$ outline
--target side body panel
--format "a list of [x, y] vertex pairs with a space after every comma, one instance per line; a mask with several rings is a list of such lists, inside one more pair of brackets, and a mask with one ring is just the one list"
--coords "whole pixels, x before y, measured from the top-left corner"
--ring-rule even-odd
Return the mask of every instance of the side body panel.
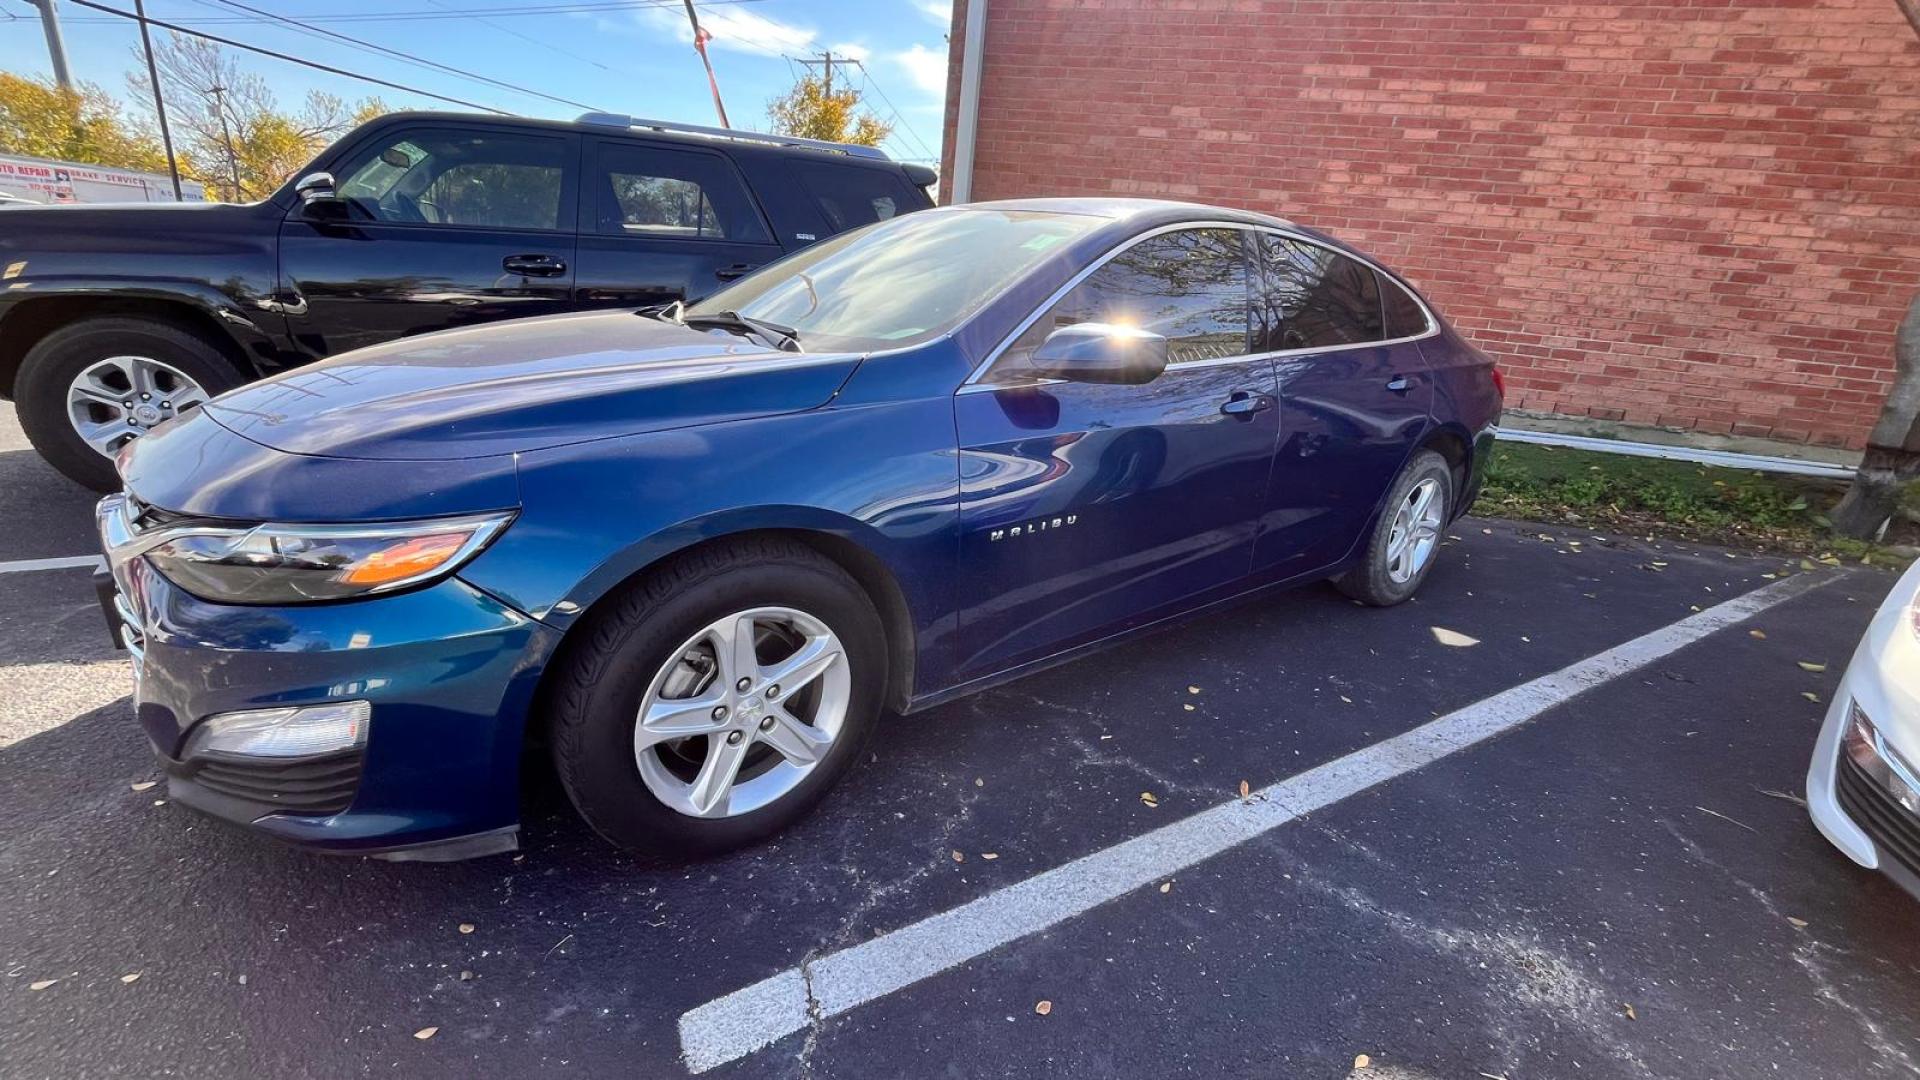
[[1273, 358], [1278, 382], [1280, 437], [1254, 557], [1255, 574], [1288, 578], [1333, 567], [1346, 558], [1362, 537], [1388, 488], [1428, 427], [1434, 384], [1417, 341], [1354, 347]]
[[970, 599], [962, 614], [961, 676], [977, 677], [1118, 632], [1163, 612], [1241, 583], [1249, 571], [1255, 524], [1265, 491], [1275, 436], [1275, 409], [1229, 416], [1221, 408], [1236, 396], [1273, 395], [1271, 366], [1259, 361], [1172, 368], [1143, 387], [1072, 384], [972, 389], [954, 398], [962, 461], [961, 567]]
[[802, 530], [845, 538], [875, 556], [895, 579], [909, 608], [917, 647], [916, 686], [946, 685], [958, 586], [955, 575], [958, 486], [949, 373], [960, 367], [946, 342], [863, 365], [833, 404], [810, 412], [708, 425], [534, 451], [519, 456], [522, 517], [460, 574], [464, 579], [562, 630], [591, 604], [652, 563], [703, 539], [766, 528]]
[[1489, 357], [1460, 338], [1456, 332], [1443, 324], [1440, 334], [1420, 340], [1419, 344], [1434, 384], [1432, 412], [1436, 428], [1457, 437], [1470, 447], [1466, 489], [1456, 501], [1455, 514], [1466, 513], [1481, 487], [1485, 465], [1492, 452], [1503, 403], [1493, 376], [1494, 364]]

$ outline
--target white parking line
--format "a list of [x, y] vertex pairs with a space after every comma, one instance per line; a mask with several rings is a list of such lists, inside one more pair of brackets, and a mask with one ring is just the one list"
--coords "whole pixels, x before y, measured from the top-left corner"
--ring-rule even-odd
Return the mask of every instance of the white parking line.
[[1515, 728], [1578, 695], [1835, 579], [1808, 573], [1778, 581], [1258, 791], [1049, 870], [955, 908], [787, 970], [683, 1013], [679, 1022], [683, 1061], [696, 1074], [745, 1056], [820, 1019], [844, 1013], [1176, 873], [1303, 816]]
[[5, 561], [0, 561], [0, 574], [76, 568], [84, 568], [97, 569], [103, 565], [103, 558], [98, 555]]

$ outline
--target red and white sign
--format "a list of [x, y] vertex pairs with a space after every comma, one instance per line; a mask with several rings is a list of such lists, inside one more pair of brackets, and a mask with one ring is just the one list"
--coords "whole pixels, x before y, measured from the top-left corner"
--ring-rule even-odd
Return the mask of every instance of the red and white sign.
[[[0, 192], [41, 204], [70, 203], [173, 202], [172, 180], [165, 175], [21, 157], [0, 156]], [[205, 202], [205, 187], [197, 182], [182, 180], [182, 194], [186, 201]]]

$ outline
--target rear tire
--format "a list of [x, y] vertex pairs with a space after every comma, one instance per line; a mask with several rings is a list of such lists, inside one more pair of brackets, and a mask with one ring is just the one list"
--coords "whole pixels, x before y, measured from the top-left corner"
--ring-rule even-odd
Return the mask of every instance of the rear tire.
[[[604, 839], [629, 850], [669, 856], [709, 856], [756, 842], [784, 829], [808, 812], [857, 760], [877, 721], [888, 679], [884, 626], [866, 594], [841, 567], [801, 544], [763, 537], [725, 543], [677, 559], [650, 574], [575, 631], [579, 639], [564, 657], [551, 698], [552, 752], [560, 779], [576, 809]], [[838, 669], [827, 668], [780, 688], [772, 674], [812, 643], [829, 641], [841, 658]], [[761, 642], [760, 655], [730, 660], [708, 633], [744, 617]], [[725, 779], [725, 793], [703, 809], [700, 794], [719, 789], [703, 782], [728, 745], [741, 756]], [[667, 739], [641, 722], [641, 715], [671, 715], [681, 700], [688, 705], [662, 724], [689, 734]], [[794, 653], [785, 657], [780, 619], [795, 616]], [[796, 761], [794, 743], [815, 757]], [[752, 688], [736, 693], [743, 678]]]
[[[51, 332], [25, 354], [14, 387], [19, 421], [32, 446], [64, 475], [99, 491], [112, 491], [120, 486], [109, 451], [178, 412], [191, 410], [198, 402], [241, 384], [244, 379], [215, 345], [192, 332], [164, 322], [136, 317], [104, 317], [83, 320]], [[125, 434], [99, 448], [82, 435], [70, 396], [82, 376], [116, 360], [147, 362], [144, 371], [159, 375], [150, 401], [140, 401], [136, 386], [126, 385], [127, 400], [152, 410], [151, 418], [143, 421], [112, 401], [93, 407], [93, 420], [102, 426], [125, 427]], [[182, 389], [182, 409], [176, 409], [167, 390]], [[117, 377], [109, 371], [106, 386], [118, 390]]]
[[1422, 449], [1408, 462], [1394, 482], [1359, 563], [1333, 580], [1334, 586], [1350, 598], [1371, 606], [1392, 606], [1408, 600], [1419, 588], [1436, 560], [1444, 527], [1451, 520], [1455, 495], [1453, 472], [1441, 454]]

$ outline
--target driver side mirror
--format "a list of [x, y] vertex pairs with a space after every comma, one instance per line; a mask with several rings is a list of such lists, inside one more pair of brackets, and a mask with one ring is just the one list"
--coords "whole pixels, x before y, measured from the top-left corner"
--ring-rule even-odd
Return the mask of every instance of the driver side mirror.
[[1145, 384], [1156, 378], [1165, 370], [1168, 360], [1168, 341], [1164, 336], [1136, 328], [1103, 323], [1079, 323], [1053, 331], [1031, 355], [1031, 364], [1041, 374], [1077, 382], [1108, 384]]
[[332, 174], [325, 172], [316, 172], [305, 175], [295, 183], [294, 190], [301, 200], [302, 209], [313, 216], [337, 216], [345, 209], [346, 201], [337, 191], [335, 180]]

